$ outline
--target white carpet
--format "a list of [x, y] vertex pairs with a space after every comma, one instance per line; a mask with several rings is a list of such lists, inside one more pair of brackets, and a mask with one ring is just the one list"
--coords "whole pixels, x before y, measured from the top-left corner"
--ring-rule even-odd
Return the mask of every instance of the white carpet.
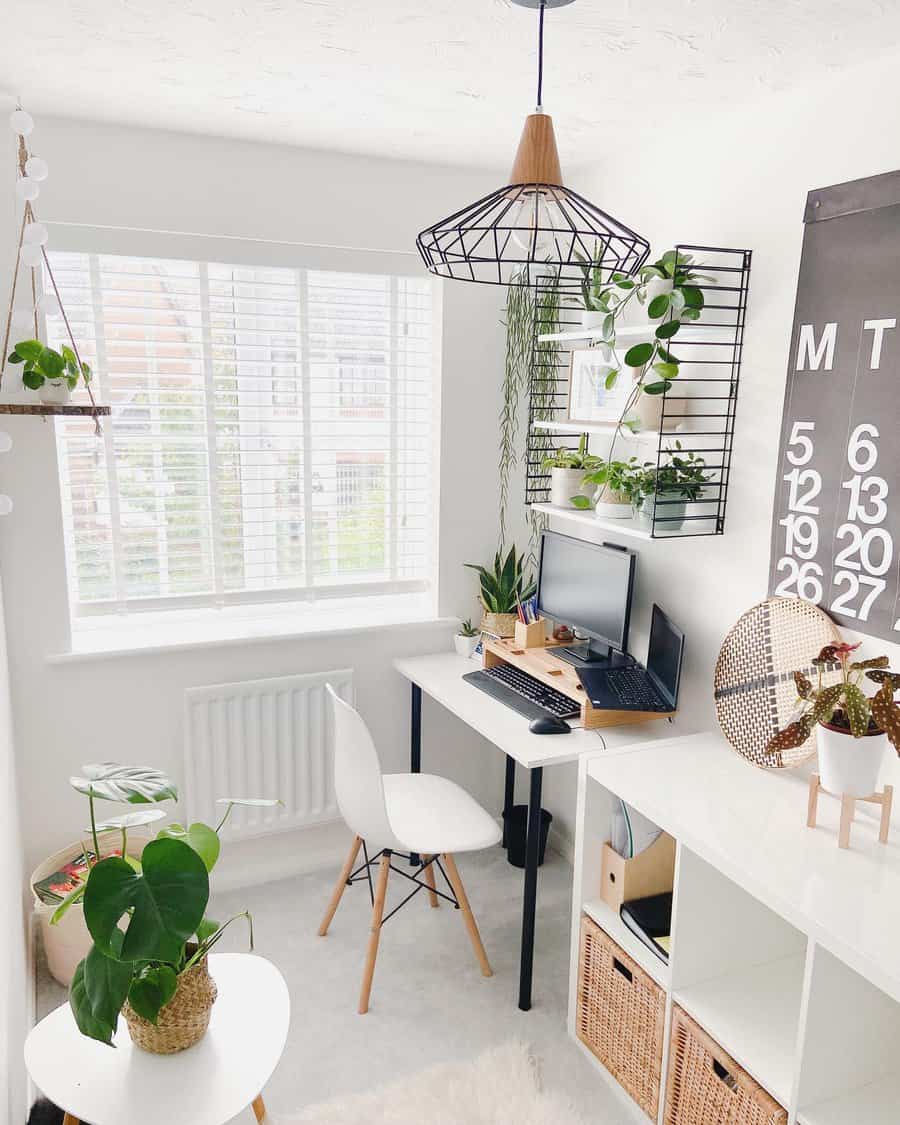
[[469, 1062], [444, 1064], [392, 1083], [373, 1092], [339, 1099], [308, 1108], [296, 1116], [274, 1116], [271, 1125], [510, 1125], [584, 1125], [584, 1120], [568, 1100], [542, 1090], [538, 1064], [527, 1045], [514, 1042], [491, 1048]]

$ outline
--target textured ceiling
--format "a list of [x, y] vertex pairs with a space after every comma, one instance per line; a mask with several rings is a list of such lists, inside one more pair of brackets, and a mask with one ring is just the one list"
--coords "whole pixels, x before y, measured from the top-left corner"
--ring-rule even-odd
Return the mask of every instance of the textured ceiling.
[[[533, 106], [536, 14], [501, 0], [217, 0], [6, 0], [2, 21], [4, 31], [2, 89], [20, 94], [30, 110], [275, 142], [505, 168], [510, 162], [523, 117]], [[893, 0], [619, 0], [582, 0], [547, 15], [545, 106], [554, 115], [564, 162], [598, 159], [628, 131], [651, 124], [663, 131], [675, 118], [808, 83], [834, 69], [859, 64], [899, 42], [900, 3]]]

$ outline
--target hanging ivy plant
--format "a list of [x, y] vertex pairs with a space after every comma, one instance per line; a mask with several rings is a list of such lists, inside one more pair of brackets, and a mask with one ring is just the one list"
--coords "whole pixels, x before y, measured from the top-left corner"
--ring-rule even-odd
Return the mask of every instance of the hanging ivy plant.
[[506, 541], [510, 477], [517, 462], [517, 445], [519, 430], [519, 406], [522, 393], [528, 387], [533, 357], [535, 305], [531, 289], [524, 285], [510, 285], [507, 291], [505, 318], [506, 338], [506, 351], [503, 384], [503, 401], [499, 422], [499, 542], [502, 547]]

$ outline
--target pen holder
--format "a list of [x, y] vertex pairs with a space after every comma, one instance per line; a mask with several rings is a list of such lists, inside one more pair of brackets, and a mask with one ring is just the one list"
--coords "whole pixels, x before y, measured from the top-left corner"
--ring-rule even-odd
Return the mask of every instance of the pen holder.
[[546, 641], [546, 627], [544, 618], [540, 618], [536, 621], [528, 624], [516, 620], [515, 627], [514, 640], [517, 647], [525, 649], [532, 648], [545, 647]]

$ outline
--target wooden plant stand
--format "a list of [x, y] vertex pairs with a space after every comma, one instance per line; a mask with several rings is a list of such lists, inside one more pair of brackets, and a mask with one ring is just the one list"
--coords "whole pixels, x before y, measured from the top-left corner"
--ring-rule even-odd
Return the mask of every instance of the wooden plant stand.
[[555, 655], [553, 649], [560, 646], [554, 642], [527, 648], [519, 646], [514, 639], [490, 639], [486, 637], [483, 646], [483, 667], [488, 668], [509, 663], [570, 698], [581, 707], [581, 724], [586, 730], [669, 718], [675, 712], [650, 712], [598, 709], [593, 707], [582, 686], [574, 666]]
[[[849, 848], [851, 826], [855, 816], [856, 801], [880, 805], [881, 811], [879, 833], [879, 842], [884, 844], [888, 842], [892, 803], [893, 787], [886, 784], [882, 791], [866, 797], [854, 797], [847, 794], [833, 794], [840, 798], [841, 809], [838, 846], [843, 849]], [[807, 827], [816, 827], [818, 799], [819, 792], [829, 792], [822, 787], [819, 774], [811, 774], [809, 785]]]

